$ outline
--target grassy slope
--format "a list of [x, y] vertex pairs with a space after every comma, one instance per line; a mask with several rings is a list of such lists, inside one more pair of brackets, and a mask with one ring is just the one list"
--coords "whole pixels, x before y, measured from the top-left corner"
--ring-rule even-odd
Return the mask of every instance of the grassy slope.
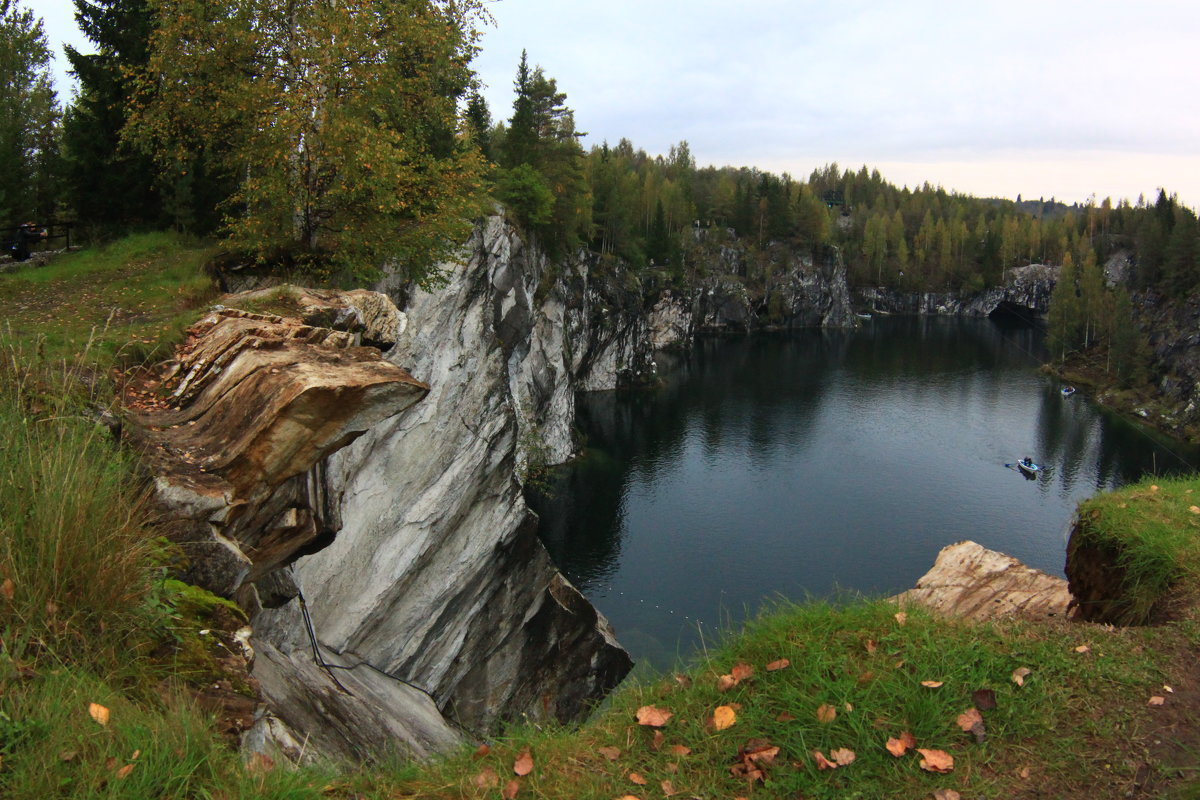
[[[111, 397], [99, 379], [112, 360], [163, 352], [211, 294], [198, 269], [207, 252], [161, 235], [125, 240], [105, 252], [74, 255], [46, 268], [0, 276], [0, 293], [12, 331], [0, 376], [1, 422], [8, 468], [0, 508], [5, 537], [0, 557], [0, 797], [434, 798], [519, 796], [556, 798], [679, 797], [920, 797], [951, 788], [968, 797], [1119, 797], [1154, 775], [1190, 797], [1195, 759], [1186, 747], [1167, 753], [1154, 748], [1168, 719], [1191, 721], [1200, 690], [1193, 691], [1190, 653], [1198, 638], [1191, 618], [1154, 629], [1121, 630], [1063, 623], [968, 626], [911, 610], [901, 624], [887, 602], [777, 608], [683, 675], [622, 690], [594, 720], [576, 730], [517, 728], [492, 743], [487, 753], [463, 753], [425, 768], [397, 765], [347, 771], [245, 769], [183, 692], [180, 670], [195, 670], [200, 618], [182, 612], [179, 598], [161, 578], [150, 526], [139, 514], [128, 463], [106, 442], [106, 432], [77, 413], [81, 404]], [[1126, 538], [1151, 525], [1123, 519], [1125, 510], [1141, 506], [1164, 535], [1153, 538], [1190, 581], [1195, 574], [1194, 539], [1176, 533], [1193, 515], [1185, 501], [1143, 504], [1146, 488], [1134, 488], [1088, 511], [1096, 527]], [[908, 730], [919, 747], [952, 755], [954, 771], [940, 775], [920, 769], [920, 755], [891, 756], [884, 744]], [[982, 712], [986, 737], [981, 743], [954, 723], [959, 715], [980, 702], [976, 690], [992, 690], [997, 707]], [[672, 712], [660, 736], [635, 720], [636, 709], [649, 705]], [[855, 762], [832, 770], [818, 770], [814, 749], [831, 758], [836, 748], [854, 752]], [[740, 662], [753, 671], [723, 693], [717, 683]], [[729, 707], [737, 721], [720, 731], [709, 722], [719, 706]], [[532, 761], [528, 775], [515, 776], [513, 765], [527, 748]], [[109, 708], [109, 722], [101, 726], [88, 712], [90, 702]], [[734, 774], [731, 768], [749, 763], [762, 772], [761, 781]], [[1011, 677], [1020, 666], [1032, 670], [1021, 687]], [[60, 355], [84, 362], [82, 370], [55, 362]], [[1155, 695], [1167, 698], [1164, 707], [1146, 705]], [[73, 549], [75, 562], [56, 560]]]

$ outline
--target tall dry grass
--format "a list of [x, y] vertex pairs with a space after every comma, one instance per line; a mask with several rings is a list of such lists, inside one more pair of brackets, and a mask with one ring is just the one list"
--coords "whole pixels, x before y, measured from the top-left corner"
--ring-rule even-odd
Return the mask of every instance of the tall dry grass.
[[147, 529], [145, 494], [134, 479], [131, 456], [117, 447], [108, 428], [95, 421], [95, 410], [106, 403], [103, 377], [76, 363], [52, 362], [39, 355], [37, 346], [0, 336], [0, 559], [0, 627], [9, 656], [20, 658], [52, 656], [68, 661], [89, 660], [125, 646], [126, 635], [137, 628], [136, 619], [150, 583], [153, 565], [150, 555], [153, 545]]

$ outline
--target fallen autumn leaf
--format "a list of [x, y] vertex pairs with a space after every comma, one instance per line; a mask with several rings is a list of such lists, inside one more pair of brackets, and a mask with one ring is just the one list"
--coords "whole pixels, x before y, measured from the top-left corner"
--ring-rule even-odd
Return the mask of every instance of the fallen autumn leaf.
[[492, 767], [485, 767], [482, 771], [473, 778], [473, 783], [476, 788], [483, 790], [495, 788], [499, 786], [499, 777]]
[[88, 712], [90, 715], [98, 724], [106, 726], [109, 722], [110, 714], [109, 709], [101, 705], [94, 703], [89, 703]]
[[922, 770], [939, 773], [950, 773], [953, 769], [953, 757], [944, 751], [938, 750], [918, 749], [917, 752], [921, 754], [922, 759], [919, 765]]
[[663, 727], [673, 715], [673, 713], [664, 709], [660, 709], [653, 706], [643, 706], [636, 711], [636, 719], [639, 725], [655, 727]]
[[524, 748], [514, 762], [513, 771], [517, 776], [525, 776], [531, 773], [534, 767], [534, 763], [530, 748]]
[[736, 720], [736, 714], [731, 706], [722, 705], [716, 708], [712, 718], [712, 725], [714, 729], [718, 731], [726, 729], [735, 724]]
[[836, 709], [830, 705], [826, 704], [821, 704], [816, 711], [816, 717], [819, 722], [825, 724], [831, 723], [836, 719], [837, 713]]
[[844, 748], [838, 748], [830, 752], [830, 757], [840, 766], [847, 766], [854, 762], [856, 758], [854, 751]]
[[1021, 667], [1013, 671], [1012, 676], [1012, 680], [1020, 687], [1024, 685], [1024, 681], [1032, 672], [1029, 668]]

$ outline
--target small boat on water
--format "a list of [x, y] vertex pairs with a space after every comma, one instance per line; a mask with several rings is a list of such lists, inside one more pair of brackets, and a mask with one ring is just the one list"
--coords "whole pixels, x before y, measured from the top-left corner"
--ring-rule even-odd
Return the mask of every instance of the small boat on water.
[[1063, 397], [1068, 397], [1074, 394], [1077, 390], [1072, 386], [1065, 386], [1060, 390]]
[[861, 319], [872, 319], [872, 313], [858, 312], [857, 317]]
[[1033, 462], [1030, 458], [1026, 457], [1018, 460], [1015, 465], [1020, 472], [1028, 478], [1035, 478], [1042, 471], [1043, 467]]

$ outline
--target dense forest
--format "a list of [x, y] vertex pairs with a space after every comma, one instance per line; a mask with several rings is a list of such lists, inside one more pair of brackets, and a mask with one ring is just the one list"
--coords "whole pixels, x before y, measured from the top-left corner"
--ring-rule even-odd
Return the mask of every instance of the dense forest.
[[1054, 319], [1063, 353], [1099, 338], [1090, 320], [1103, 315], [1088, 294], [1113, 254], [1130, 256], [1130, 289], [1181, 298], [1200, 288], [1200, 225], [1194, 212], [1163, 188], [1154, 200], [1094, 200], [1068, 207], [1060, 202], [974, 198], [934, 186], [896, 187], [876, 170], [827, 165], [806, 176], [777, 175], [751, 168], [698, 167], [686, 140], [655, 156], [624, 140], [584, 148], [564, 91], [524, 54], [515, 68], [513, 105], [495, 122], [470, 66], [486, 11], [482, 3], [390, 0], [345, 4], [183, 0], [75, 0], [79, 25], [95, 46], [95, 55], [66, 50], [80, 89], [68, 103], [55, 96], [49, 75], [50, 49], [38, 18], [14, 0], [0, 0], [5, 98], [0, 126], [0, 226], [27, 220], [69, 220], [88, 237], [103, 238], [131, 230], [166, 227], [225, 238], [229, 249], [265, 260], [360, 277], [386, 261], [422, 279], [436, 260], [465, 235], [469, 221], [496, 201], [548, 251], [560, 256], [585, 250], [682, 284], [703, 269], [693, 256], [694, 241], [736, 242], [751, 252], [778, 245], [840, 254], [853, 286], [879, 286], [901, 291], [977, 291], [1001, 282], [1005, 269], [1032, 263], [1066, 265], [1077, 303]]

